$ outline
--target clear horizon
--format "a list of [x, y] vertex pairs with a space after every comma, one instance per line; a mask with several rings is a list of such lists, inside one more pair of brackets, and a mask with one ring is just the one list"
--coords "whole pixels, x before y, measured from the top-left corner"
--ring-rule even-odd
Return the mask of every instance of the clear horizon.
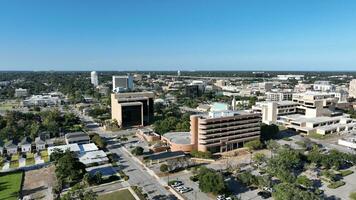
[[139, 2], [129, 1], [51, 1], [37, 0], [29, 1], [13, 0], [0, 3], [0, 71], [92, 71], [174, 71], [179, 70], [188, 71], [192, 70], [199, 71], [320, 71], [356, 71], [356, 28], [354, 24], [356, 17], [356, 2], [349, 0], [342, 1], [322, 0], [306, 1], [308, 0], [294, 1], [271, 0], [237, 1], [230, 0], [218, 1], [159, 0], [155, 1], [144, 0]]

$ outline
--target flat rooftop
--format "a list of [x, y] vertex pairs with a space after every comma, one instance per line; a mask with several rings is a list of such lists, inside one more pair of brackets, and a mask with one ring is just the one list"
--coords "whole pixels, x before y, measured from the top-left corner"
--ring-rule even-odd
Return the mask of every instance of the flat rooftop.
[[293, 115], [279, 116], [282, 118], [286, 118], [296, 122], [303, 122], [316, 123], [329, 122], [327, 121], [339, 120], [343, 118], [342, 116], [332, 117], [323, 116], [319, 117], [306, 117], [305, 115], [297, 114], [291, 114]]
[[163, 136], [171, 142], [177, 144], [191, 144], [191, 136], [190, 132], [169, 132], [163, 135]]

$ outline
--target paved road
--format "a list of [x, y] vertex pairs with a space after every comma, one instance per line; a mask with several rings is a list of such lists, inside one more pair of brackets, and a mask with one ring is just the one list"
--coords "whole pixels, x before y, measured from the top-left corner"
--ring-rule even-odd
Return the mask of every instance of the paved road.
[[131, 185], [136, 185], [142, 187], [143, 189], [148, 195], [150, 199], [176, 199], [176, 197], [167, 190], [152, 176], [148, 173], [142, 165], [133, 160], [129, 154], [124, 150], [122, 146], [113, 143], [113, 144], [108, 145], [108, 149], [113, 153], [117, 154], [119, 158], [118, 164], [123, 171], [130, 177], [128, 181]]
[[126, 181], [124, 182], [117, 182], [101, 185], [93, 187], [91, 187], [92, 190], [98, 194], [102, 194], [111, 192], [116, 191], [120, 189], [125, 188], [129, 186], [129, 185]]
[[[141, 164], [132, 159], [130, 155], [125, 151], [123, 146], [122, 146], [116, 142], [112, 141], [111, 136], [115, 135], [124, 134], [128, 134], [130, 131], [125, 131], [111, 132], [105, 131], [95, 123], [92, 117], [86, 116], [79, 112], [75, 109], [70, 109], [85, 123], [87, 128], [94, 132], [96, 132], [108, 140], [108, 145], [107, 147], [109, 151], [117, 155], [119, 160], [118, 164], [125, 174], [129, 176], [128, 183], [132, 186], [138, 186], [142, 187], [144, 192], [148, 194], [149, 199], [157, 200], [176, 199], [176, 197], [161, 185], [154, 177], [149, 174]], [[102, 193], [112, 191], [119, 189], [119, 184], [112, 186], [104, 186], [100, 188]]]

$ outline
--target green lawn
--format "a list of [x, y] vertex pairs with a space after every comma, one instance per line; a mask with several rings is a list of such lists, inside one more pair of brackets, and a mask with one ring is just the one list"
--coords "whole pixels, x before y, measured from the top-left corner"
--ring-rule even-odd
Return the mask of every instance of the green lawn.
[[18, 195], [21, 187], [22, 177], [23, 172], [14, 172], [12, 173], [0, 174], [0, 199], [12, 200], [16, 200], [18, 199]]
[[33, 165], [35, 164], [35, 159], [33, 158], [29, 158], [31, 159], [26, 159], [26, 166]]
[[18, 168], [19, 166], [19, 161], [17, 160], [15, 161], [11, 161], [10, 164], [10, 168]]
[[98, 198], [98, 200], [135, 200], [134, 196], [131, 193], [128, 189], [123, 189], [125, 190], [121, 190], [114, 192], [102, 195], [101, 194]]
[[32, 153], [26, 153], [26, 159], [33, 159], [34, 158], [34, 154]]
[[12, 154], [11, 161], [18, 161], [19, 159], [19, 155], [18, 154], [14, 154], [13, 156]]
[[42, 160], [43, 158], [44, 162], [48, 162], [49, 160], [49, 158], [47, 150], [44, 150], [40, 152], [41, 158]]
[[335, 136], [335, 134], [331, 134], [323, 135], [316, 133], [310, 133], [306, 136], [311, 138], [313, 139], [317, 139], [321, 140], [331, 138]]

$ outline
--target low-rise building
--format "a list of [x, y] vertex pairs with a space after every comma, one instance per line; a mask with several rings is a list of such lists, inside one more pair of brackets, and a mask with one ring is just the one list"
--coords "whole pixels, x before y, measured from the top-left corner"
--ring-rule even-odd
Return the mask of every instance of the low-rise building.
[[79, 157], [79, 161], [81, 162], [88, 167], [89, 166], [93, 166], [105, 164], [109, 162], [109, 160], [106, 153], [102, 150], [96, 150], [92, 151], [86, 151], [80, 154]]
[[144, 140], [148, 142], [160, 141], [160, 135], [155, 132], [150, 128], [141, 128], [143, 129], [138, 129], [136, 132], [136, 136], [142, 140]]
[[71, 133], [67, 133], [65, 136], [65, 140], [66, 144], [75, 144], [73, 143], [82, 144], [86, 144], [90, 143], [90, 138], [88, 134], [83, 132], [73, 132]]
[[27, 89], [19, 88], [17, 89], [15, 89], [15, 93], [14, 96], [18, 98], [19, 97], [25, 97], [29, 94], [28, 93]]
[[24, 137], [19, 144], [22, 153], [31, 152], [32, 148], [31, 149], [32, 143], [32, 142], [30, 138], [28, 137]]
[[289, 74], [285, 75], [277, 75], [277, 79], [279, 80], [286, 81], [291, 79], [300, 80], [304, 78], [304, 75], [296, 75]]
[[331, 92], [335, 91], [336, 86], [332, 84], [328, 81], [317, 81], [315, 82], [314, 82], [313, 86], [313, 90], [316, 91], [327, 92]]
[[335, 110], [335, 105], [338, 100], [334, 94], [315, 92], [306, 92], [308, 93], [294, 94], [293, 95], [292, 101], [268, 102], [257, 102], [255, 106], [252, 108], [254, 112], [262, 113], [262, 122], [268, 124], [274, 124], [283, 125], [290, 129], [293, 129], [299, 132], [307, 134], [312, 133], [317, 133], [323, 135], [338, 132], [353, 130], [354, 123], [352, 119], [338, 111]]
[[9, 140], [4, 146], [8, 155], [16, 154], [18, 152], [18, 148], [17, 144], [15, 144], [13, 140]]
[[36, 150], [39, 151], [46, 149], [46, 143], [41, 137], [37, 137], [36, 136], [35, 141]]
[[356, 150], [356, 137], [351, 137], [349, 138], [343, 138], [338, 140], [338, 144], [344, 146], [345, 146], [352, 149]]
[[62, 102], [61, 101], [60, 97], [49, 94], [47, 95], [34, 95], [29, 98], [25, 100], [23, 100], [23, 106], [27, 107], [36, 106], [53, 106], [58, 105]]
[[291, 101], [292, 99], [293, 93], [288, 91], [289, 92], [285, 91], [280, 91], [276, 92], [267, 92], [266, 95], [266, 101]]

